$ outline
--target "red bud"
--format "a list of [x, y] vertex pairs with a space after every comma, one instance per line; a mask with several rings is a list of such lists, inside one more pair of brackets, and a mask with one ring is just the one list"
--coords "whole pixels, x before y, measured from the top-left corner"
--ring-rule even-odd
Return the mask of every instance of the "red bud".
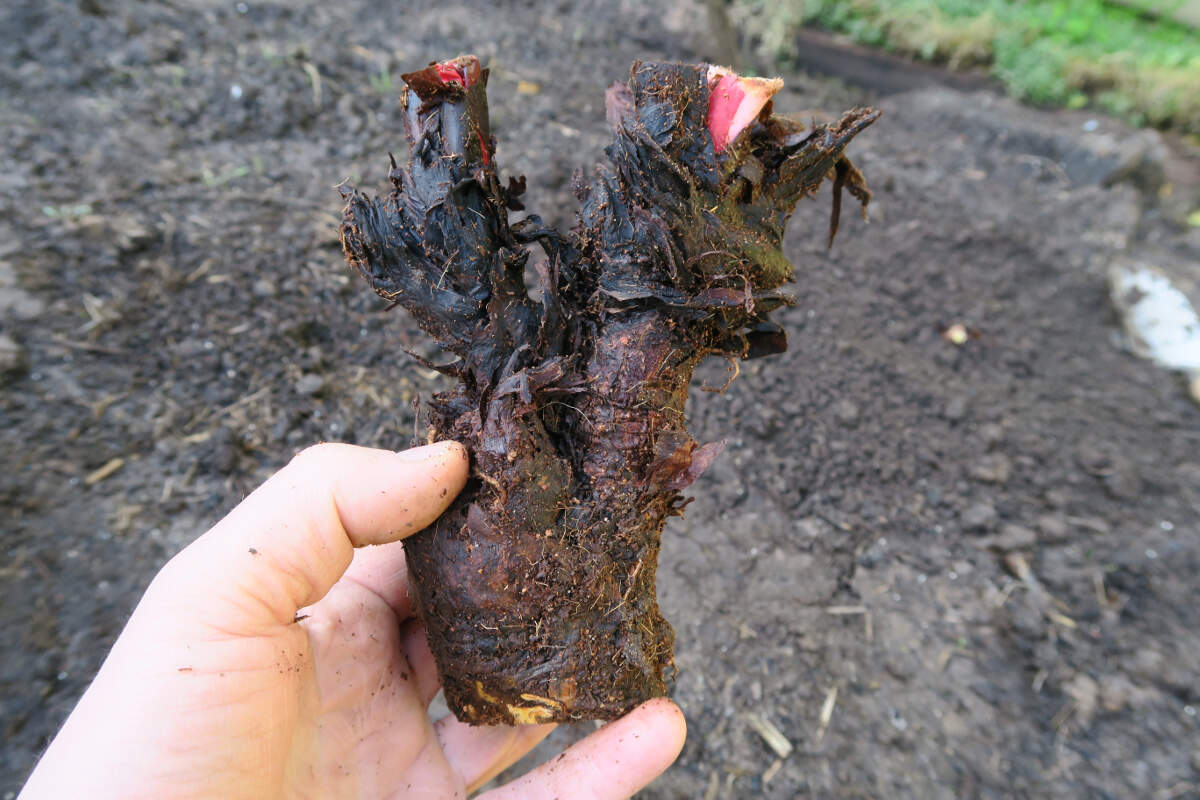
[[782, 80], [738, 76], [726, 68], [710, 66], [709, 71], [710, 95], [707, 122], [717, 153], [722, 152], [734, 138], [751, 124], [774, 95], [782, 86]]
[[444, 83], [457, 83], [465, 87], [467, 85], [464, 73], [454, 62], [438, 63], [435, 68], [439, 76]]

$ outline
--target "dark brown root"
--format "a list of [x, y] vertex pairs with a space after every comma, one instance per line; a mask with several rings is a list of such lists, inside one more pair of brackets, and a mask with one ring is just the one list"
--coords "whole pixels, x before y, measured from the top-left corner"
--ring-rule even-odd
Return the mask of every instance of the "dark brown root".
[[[486, 72], [469, 56], [406, 75], [406, 129], [412, 153], [407, 169], [392, 168], [393, 192], [375, 201], [353, 191], [344, 212], [342, 236], [346, 257], [380, 295], [404, 306], [457, 361], [444, 369], [460, 379], [456, 390], [435, 396], [430, 408], [432, 437], [461, 440], [473, 454], [473, 476], [466, 490], [432, 528], [408, 540], [406, 551], [419, 603], [450, 706], [459, 718], [476, 724], [525, 723], [620, 716], [645, 700], [666, 693], [673, 673], [673, 631], [658, 610], [655, 580], [662, 526], [686, 504], [681, 494], [719, 454], [720, 443], [698, 444], [685, 430], [684, 409], [693, 368], [708, 355], [749, 358], [783, 351], [787, 338], [768, 313], [792, 300], [779, 289], [793, 274], [780, 248], [786, 221], [798, 200], [834, 180], [830, 241], [838, 226], [842, 187], [867, 205], [866, 181], [843, 154], [846, 144], [879, 116], [869, 108], [850, 111], [834, 124], [808, 128], [771, 114], [770, 103], [718, 153], [706, 123], [711, 82], [709, 66], [634, 63], [628, 83], [615, 85], [607, 94], [614, 139], [590, 183], [579, 188], [580, 223], [566, 236], [545, 227], [535, 215], [510, 225], [507, 210], [519, 207], [523, 179], [501, 186], [487, 119]], [[526, 294], [523, 271], [533, 243], [545, 252], [538, 303]]]

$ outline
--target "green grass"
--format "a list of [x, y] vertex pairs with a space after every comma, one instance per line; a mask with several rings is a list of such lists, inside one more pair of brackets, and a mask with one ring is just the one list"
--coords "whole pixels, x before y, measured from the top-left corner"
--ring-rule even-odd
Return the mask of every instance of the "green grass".
[[1200, 134], [1200, 32], [1174, 22], [1150, 19], [1133, 9], [1092, 0], [824, 0], [747, 0], [744, 6], [756, 9], [764, 27], [764, 41], [776, 56], [786, 57], [792, 45], [788, 33], [801, 23], [845, 34], [862, 43], [959, 68], [985, 67], [1001, 80], [1013, 95], [1035, 104], [1101, 108], [1143, 124]]

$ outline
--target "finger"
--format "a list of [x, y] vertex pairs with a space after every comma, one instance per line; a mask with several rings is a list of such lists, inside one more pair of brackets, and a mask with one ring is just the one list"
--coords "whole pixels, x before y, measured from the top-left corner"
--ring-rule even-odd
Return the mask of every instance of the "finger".
[[423, 624], [419, 620], [410, 619], [401, 626], [401, 648], [412, 668], [417, 692], [424, 707], [427, 708], [440, 689], [441, 683], [434, 656], [431, 651]]
[[403, 621], [412, 616], [413, 608], [409, 587], [409, 577], [402, 542], [392, 542], [384, 544], [369, 546], [355, 550], [351, 564], [342, 577], [351, 580], [377, 595], [391, 608], [397, 619]]
[[549, 800], [566, 797], [594, 800], [624, 800], [647, 785], [673, 762], [681, 750], [686, 734], [686, 724], [680, 709], [670, 700], [660, 698], [647, 702], [567, 749], [563, 754], [510, 783], [479, 796], [478, 800]]
[[547, 736], [557, 726], [553, 724], [513, 726], [473, 726], [460, 722], [452, 716], [438, 721], [434, 727], [446, 759], [461, 777], [470, 794], [509, 766], [516, 762]]
[[259, 624], [290, 624], [299, 609], [317, 602], [343, 574], [351, 562], [354, 547], [395, 541], [422, 529], [436, 519], [466, 483], [468, 464], [463, 447], [455, 442], [444, 442], [398, 453], [339, 444], [323, 444], [306, 449], [248, 497], [212, 529], [175, 557], [160, 573], [150, 591], [160, 591], [189, 606], [189, 618], [224, 630], [245, 632]]

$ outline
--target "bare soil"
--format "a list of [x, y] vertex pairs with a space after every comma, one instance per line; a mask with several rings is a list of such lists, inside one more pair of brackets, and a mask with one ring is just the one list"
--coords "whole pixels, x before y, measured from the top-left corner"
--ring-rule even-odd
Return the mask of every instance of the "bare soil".
[[[690, 430], [701, 441], [729, 438], [725, 453], [691, 490], [697, 499], [665, 533], [659, 579], [662, 611], [677, 629], [678, 699], [688, 717], [691, 737], [679, 762], [644, 798], [770, 797], [1194, 797], [1200, 792], [1200, 591], [1200, 414], [1179, 381], [1122, 349], [1103, 276], [1113, 259], [1135, 256], [1197, 275], [1200, 238], [1170, 226], [1170, 198], [1195, 189], [1194, 153], [1162, 161], [1130, 146], [1144, 136], [1103, 118], [1029, 111], [988, 94], [929, 89], [877, 98], [829, 80], [787, 73], [779, 109], [839, 109], [870, 100], [886, 113], [849, 151], [877, 191], [870, 225], [846, 217], [835, 249], [824, 250], [827, 196], [801, 206], [787, 240], [800, 304], [780, 316], [792, 340], [786, 355], [747, 364], [723, 396], [692, 390]], [[155, 570], [300, 448], [323, 438], [402, 448], [418, 431], [412, 403], [448, 385], [401, 352], [424, 344], [403, 312], [388, 312], [342, 263], [336, 182], [384, 187], [388, 151], [401, 149], [398, 74], [433, 59], [474, 51], [491, 67], [492, 124], [505, 168], [529, 176], [529, 204], [555, 225], [572, 223], [571, 172], [596, 162], [606, 141], [603, 89], [638, 57], [700, 61], [717, 57], [702, 4], [672, 0], [642, 3], [477, 4], [254, 3], [17, 0], [1, 9], [0, 122], [0, 334], [16, 346], [0, 348], [0, 545], [0, 797], [11, 797], [89, 680]], [[769, 720], [795, 747], [778, 767], [757, 720]], [[560, 729], [533, 759], [590, 730], [590, 724]], [[718, 361], [699, 370], [707, 385], [723, 385], [727, 368]], [[942, 334], [957, 322], [973, 334], [959, 346]]]

